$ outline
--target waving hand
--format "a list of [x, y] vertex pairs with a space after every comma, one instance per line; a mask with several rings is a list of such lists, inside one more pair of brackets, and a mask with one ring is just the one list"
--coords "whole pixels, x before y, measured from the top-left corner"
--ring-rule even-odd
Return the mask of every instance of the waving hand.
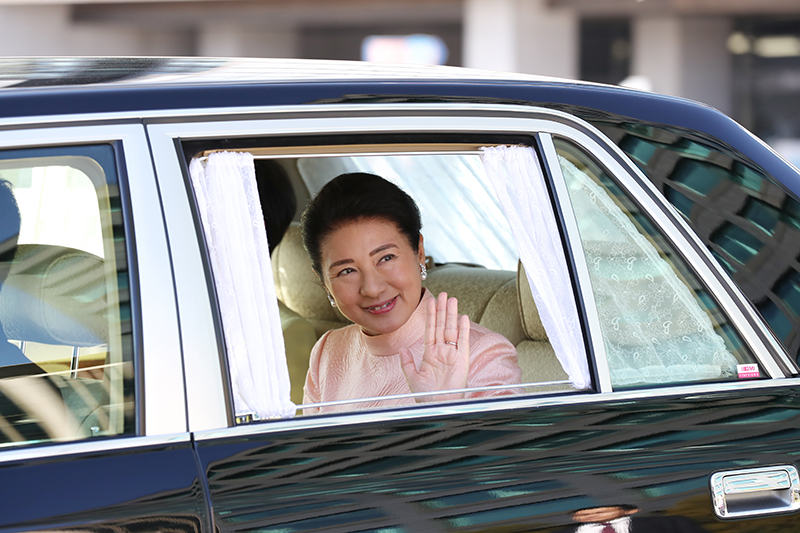
[[[406, 347], [400, 350], [400, 358], [403, 372], [412, 392], [430, 392], [466, 388], [469, 369], [469, 342], [470, 324], [468, 316], [458, 316], [458, 304], [456, 298], [448, 298], [446, 293], [442, 292], [437, 299], [430, 299], [427, 303], [427, 319], [424, 340], [424, 349], [422, 361], [418, 369], [410, 351]], [[463, 393], [445, 395], [427, 396], [417, 398], [417, 402], [441, 401], [463, 398]]]

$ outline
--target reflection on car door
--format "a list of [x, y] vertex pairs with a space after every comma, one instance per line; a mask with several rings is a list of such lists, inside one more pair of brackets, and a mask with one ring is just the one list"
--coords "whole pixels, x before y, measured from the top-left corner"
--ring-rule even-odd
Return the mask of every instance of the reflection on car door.
[[[708, 483], [710, 472], [769, 465], [791, 464], [799, 437], [797, 389], [764, 389], [760, 391], [735, 391], [685, 397], [681, 392], [658, 397], [651, 391], [635, 399], [589, 402], [580, 404], [392, 420], [390, 414], [375, 413], [360, 421], [331, 417], [329, 427], [297, 423], [298, 429], [281, 429], [268, 423], [230, 430], [230, 437], [198, 437], [198, 450], [209, 484], [216, 523], [221, 531], [308, 531], [320, 529], [346, 531], [541, 531], [569, 527], [573, 510], [622, 504], [637, 507], [639, 516], [681, 516], [709, 531], [724, 531], [729, 525], [715, 519]], [[737, 531], [788, 531], [797, 520], [795, 514], [737, 521]]]

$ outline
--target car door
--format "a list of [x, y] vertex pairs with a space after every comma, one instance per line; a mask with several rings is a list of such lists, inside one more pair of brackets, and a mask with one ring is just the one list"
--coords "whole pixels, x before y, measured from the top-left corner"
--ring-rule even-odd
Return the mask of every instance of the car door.
[[[563, 377], [538, 383], [529, 394], [438, 406], [434, 405], [258, 421], [232, 412], [228, 381], [219, 396], [204, 395], [196, 401], [218, 406], [210, 414], [194, 408], [192, 389], [200, 390], [202, 363], [188, 377], [189, 421], [208, 483], [216, 527], [224, 531], [491, 531], [570, 530], [577, 510], [622, 508], [635, 531], [639, 524], [689, 531], [722, 531], [731, 526], [716, 517], [737, 518], [737, 531], [784, 527], [796, 520], [792, 493], [796, 477], [791, 450], [796, 442], [797, 386], [792, 367], [769, 333], [707, 253], [675, 228], [674, 215], [626, 164], [628, 160], [596, 130], [559, 112], [511, 107], [434, 105], [430, 106], [369, 106], [357, 111], [328, 107], [303, 113], [220, 118], [188, 124], [175, 121], [148, 126], [159, 176], [177, 204], [198, 216], [183, 154], [201, 155], [222, 146], [279, 158], [312, 153], [316, 159], [342, 153], [409, 157], [417, 151], [477, 154], [479, 146], [526, 144], [541, 161], [581, 322], [582, 342], [590, 360], [591, 388], [565, 392]], [[617, 325], [637, 327], [646, 321], [627, 308], [629, 315], [615, 316], [606, 304], [615, 295], [593, 271], [602, 251], [632, 248], [587, 237], [586, 230], [611, 222], [586, 218], [604, 190], [599, 212], [610, 214], [628, 234], [666, 282], [645, 269], [630, 278], [629, 292], [654, 282], [675, 288], [668, 296], [682, 302], [698, 332], [666, 327], [666, 340], [696, 342], [703, 354], [709, 346], [722, 351], [714, 379], [693, 368], [683, 375], [650, 374], [625, 361], [626, 350], [638, 358], [628, 335], [614, 332]], [[204, 238], [196, 221], [195, 239], [187, 240], [196, 273], [203, 267], [207, 281], [187, 274], [184, 296], [195, 324], [183, 328], [214, 337], [196, 359], [210, 363], [213, 380], [226, 375], [223, 320], [217, 315], [212, 272], [203, 257]], [[185, 235], [189, 228], [167, 220], [168, 233]], [[564, 169], [582, 166], [592, 170], [571, 178]], [[666, 296], [631, 292], [632, 302]], [[621, 258], [622, 269], [636, 262], [636, 254]], [[606, 277], [617, 282], [619, 272]]]
[[3, 337], [0, 386], [0, 509], [0, 531], [78, 530], [157, 530], [196, 531], [207, 529], [207, 510], [186, 421], [181, 356], [169, 260], [159, 200], [143, 126], [127, 124], [85, 125], [74, 123], [60, 127], [8, 125], [0, 135], [0, 183], [2, 198], [3, 260], [0, 264], [0, 331]]

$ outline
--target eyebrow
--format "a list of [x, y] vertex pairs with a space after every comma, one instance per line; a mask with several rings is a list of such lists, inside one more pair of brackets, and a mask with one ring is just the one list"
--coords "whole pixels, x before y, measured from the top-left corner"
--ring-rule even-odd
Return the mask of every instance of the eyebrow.
[[346, 264], [352, 263], [355, 261], [352, 259], [344, 259], [333, 262], [329, 266], [329, 270], [331, 270], [336, 267], [339, 266]]
[[397, 248], [397, 245], [396, 245], [392, 243], [388, 243], [383, 245], [382, 245], [370, 252], [369, 255], [371, 257], [379, 253], [391, 248]]
[[[371, 257], [379, 253], [391, 248], [398, 248], [397, 244], [391, 243], [386, 244], [382, 245], [370, 252], [369, 255]], [[347, 264], [354, 263], [354, 259], [342, 259], [334, 262], [329, 265], [329, 271], [336, 267]]]

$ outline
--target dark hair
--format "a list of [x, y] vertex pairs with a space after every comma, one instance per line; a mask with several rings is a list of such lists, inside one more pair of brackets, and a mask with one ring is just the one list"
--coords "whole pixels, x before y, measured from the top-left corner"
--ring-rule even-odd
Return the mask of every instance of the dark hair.
[[19, 210], [10, 182], [0, 179], [0, 285], [4, 282], [8, 274], [10, 267], [10, 263], [14, 258], [17, 249], [17, 245], [20, 229], [21, 220]]
[[309, 203], [303, 213], [301, 220], [301, 227], [304, 246], [311, 259], [313, 269], [321, 276], [321, 241], [332, 232], [346, 224], [361, 219], [379, 219], [394, 223], [399, 231], [406, 237], [413, 250], [418, 250], [420, 241], [421, 219], [419, 210], [413, 199], [396, 185], [376, 175], [365, 173], [347, 173], [337, 177], [324, 186]]
[[282, 239], [293, 219], [297, 209], [297, 199], [287, 172], [276, 160], [255, 160], [255, 166], [256, 178], [268, 242], [270, 255]]

